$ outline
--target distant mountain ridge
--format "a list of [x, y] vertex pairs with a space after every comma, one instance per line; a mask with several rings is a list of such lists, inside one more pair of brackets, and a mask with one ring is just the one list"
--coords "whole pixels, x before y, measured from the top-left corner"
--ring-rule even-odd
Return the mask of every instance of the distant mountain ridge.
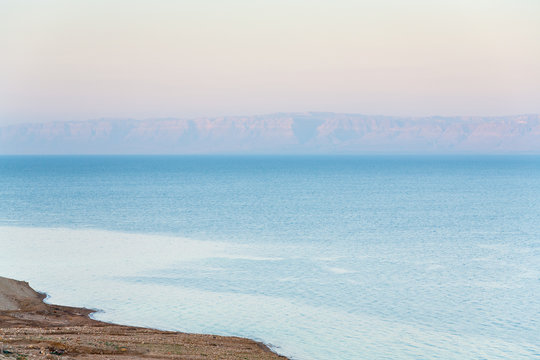
[[428, 154], [451, 153], [540, 153], [540, 115], [524, 115], [492, 117], [400, 117], [329, 113], [277, 113], [268, 115], [181, 119], [155, 119], [151, 120], [109, 119], [12, 125], [0, 127], [0, 154], [232, 154], [326, 154], [413, 153]]

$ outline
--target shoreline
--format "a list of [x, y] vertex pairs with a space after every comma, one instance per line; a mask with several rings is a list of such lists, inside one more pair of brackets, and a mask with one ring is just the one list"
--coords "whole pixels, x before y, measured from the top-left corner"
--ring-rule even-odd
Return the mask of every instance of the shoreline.
[[167, 331], [108, 323], [96, 320], [89, 316], [97, 310], [49, 304], [44, 302], [46, 295], [33, 290], [27, 282], [0, 277], [0, 359], [68, 359], [82, 358], [87, 359], [109, 359], [114, 358], [131, 359], [288, 359], [274, 352], [265, 344], [246, 338]]

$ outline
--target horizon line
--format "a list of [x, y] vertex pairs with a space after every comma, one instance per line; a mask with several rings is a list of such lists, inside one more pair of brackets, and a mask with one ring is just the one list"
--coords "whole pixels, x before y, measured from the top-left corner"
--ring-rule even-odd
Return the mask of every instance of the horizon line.
[[357, 116], [380, 117], [399, 119], [419, 119], [438, 118], [442, 119], [463, 118], [490, 118], [495, 119], [508, 117], [531, 116], [540, 116], [540, 113], [520, 113], [500, 115], [424, 115], [420, 116], [410, 115], [394, 115], [376, 114], [345, 112], [321, 111], [293, 111], [289, 112], [283, 111], [274, 112], [236, 115], [195, 116], [187, 117], [178, 116], [154, 117], [137, 118], [133, 117], [112, 117], [104, 116], [96, 118], [90, 118], [82, 120], [61, 120], [39, 121], [31, 121], [16, 123], [0, 124], [0, 128], [3, 127], [39, 124], [68, 123], [73, 122], [78, 123], [96, 121], [124, 121], [128, 120], [135, 121], [148, 121], [171, 120], [188, 120], [209, 119], [230, 118], [253, 117], [263, 117], [279, 115], [340, 115]]

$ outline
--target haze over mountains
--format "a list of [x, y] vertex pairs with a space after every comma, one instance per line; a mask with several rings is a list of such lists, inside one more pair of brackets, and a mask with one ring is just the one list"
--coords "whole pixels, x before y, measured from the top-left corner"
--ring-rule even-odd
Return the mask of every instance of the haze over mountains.
[[158, 119], [144, 120], [122, 119], [103, 119], [83, 121], [25, 124], [0, 127], [0, 154], [267, 154], [359, 154], [382, 153], [394, 154], [403, 153], [435, 154], [446, 153], [494, 153], [498, 154], [531, 153], [540, 153], [540, 115], [523, 115], [495, 117], [399, 117], [328, 113], [278, 113], [266, 115], [186, 119]]

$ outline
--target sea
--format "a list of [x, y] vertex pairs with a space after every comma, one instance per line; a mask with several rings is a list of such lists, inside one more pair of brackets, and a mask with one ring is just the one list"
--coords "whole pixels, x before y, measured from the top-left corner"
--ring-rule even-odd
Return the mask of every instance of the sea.
[[378, 156], [0, 156], [0, 275], [27, 281], [36, 289], [47, 293], [50, 303], [88, 307], [99, 311], [92, 316], [103, 321], [187, 332], [240, 336], [262, 341], [278, 353], [298, 360], [354, 359], [540, 359], [540, 156]]

